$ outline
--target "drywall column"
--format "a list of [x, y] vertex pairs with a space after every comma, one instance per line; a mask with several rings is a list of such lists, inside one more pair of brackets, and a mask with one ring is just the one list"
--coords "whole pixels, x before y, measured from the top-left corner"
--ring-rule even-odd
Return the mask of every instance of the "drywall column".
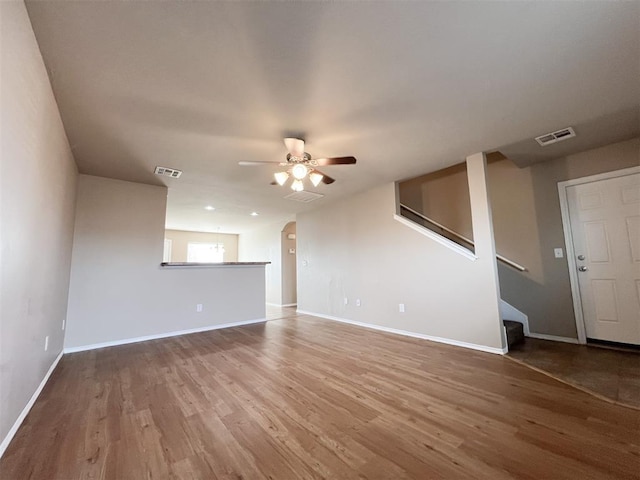
[[[491, 280], [482, 286], [486, 289], [484, 296], [491, 304], [487, 315], [495, 316], [495, 321], [500, 327], [500, 331], [503, 332], [500, 315], [500, 294], [492, 216], [487, 184], [487, 169], [486, 154], [478, 153], [470, 156], [466, 159], [472, 219], [473, 235], [475, 246], [475, 254], [478, 262], [482, 264], [489, 273]], [[506, 340], [503, 334], [502, 347], [506, 347]]]

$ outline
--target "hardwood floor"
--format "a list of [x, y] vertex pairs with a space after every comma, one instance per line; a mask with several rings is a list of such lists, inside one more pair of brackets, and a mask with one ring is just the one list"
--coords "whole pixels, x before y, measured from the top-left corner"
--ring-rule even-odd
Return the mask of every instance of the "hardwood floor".
[[292, 316], [266, 323], [65, 355], [0, 463], [0, 479], [12, 479], [278, 479], [430, 479], [435, 478], [554, 479], [640, 478], [640, 412], [605, 402], [502, 357], [303, 316]]

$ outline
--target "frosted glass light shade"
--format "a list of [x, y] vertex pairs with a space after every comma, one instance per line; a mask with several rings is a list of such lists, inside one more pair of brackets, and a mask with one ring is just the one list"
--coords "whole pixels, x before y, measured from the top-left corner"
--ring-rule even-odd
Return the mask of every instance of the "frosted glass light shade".
[[287, 180], [289, 176], [290, 175], [286, 172], [278, 172], [274, 174], [274, 177], [277, 183], [281, 186], [283, 186]]
[[319, 185], [323, 178], [324, 178], [322, 174], [316, 172], [312, 172], [309, 176], [309, 178], [312, 184], [316, 187]]
[[302, 164], [297, 164], [292, 167], [291, 172], [294, 178], [298, 180], [300, 180], [304, 179], [308, 172], [308, 170], [306, 166]]
[[293, 181], [291, 187], [293, 191], [299, 192], [304, 190], [303, 182], [300, 180], [297, 179]]

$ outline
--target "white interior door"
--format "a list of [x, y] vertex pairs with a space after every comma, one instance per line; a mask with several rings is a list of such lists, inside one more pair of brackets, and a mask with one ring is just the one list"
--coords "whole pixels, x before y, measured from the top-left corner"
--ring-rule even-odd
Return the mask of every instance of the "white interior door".
[[567, 199], [583, 316], [587, 338], [633, 344], [640, 344], [640, 173], [626, 175], [567, 187]]

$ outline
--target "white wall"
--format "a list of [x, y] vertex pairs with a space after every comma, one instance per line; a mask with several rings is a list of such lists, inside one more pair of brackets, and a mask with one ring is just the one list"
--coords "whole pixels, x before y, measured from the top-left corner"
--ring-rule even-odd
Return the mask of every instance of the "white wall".
[[[0, 442], [5, 439], [13, 426], [63, 347], [62, 321], [66, 316], [77, 173], [45, 68], [23, 2], [0, 2], [0, 54], [2, 64], [0, 78], [0, 244]], [[45, 336], [50, 336], [48, 351], [44, 351]], [[0, 445], [0, 455], [5, 446], [5, 442]]]
[[[65, 347], [71, 348], [225, 324], [265, 319], [264, 293], [264, 266], [244, 267], [187, 268], [177, 269], [160, 267], [162, 257], [166, 203], [166, 188], [84, 175], [79, 178], [69, 301], [68, 328]], [[197, 303], [204, 304], [203, 313], [196, 312]]]
[[[493, 248], [486, 199], [477, 201], [473, 214], [480, 224], [475, 234], [478, 259], [474, 261], [449, 249], [394, 220], [395, 206], [395, 185], [389, 184], [297, 216], [298, 280], [298, 309], [304, 311], [461, 342], [496, 351], [503, 349], [495, 260], [491, 258]], [[405, 303], [406, 313], [399, 313], [399, 303]], [[361, 307], [356, 307], [356, 298], [362, 301]], [[485, 180], [481, 178], [475, 181], [480, 184]], [[344, 305], [344, 298], [348, 298], [348, 305]]]
[[271, 262], [266, 268], [266, 302], [275, 305], [283, 305], [282, 278], [282, 252], [281, 241], [282, 231], [285, 225], [280, 222], [239, 235], [238, 254], [239, 261], [247, 262], [252, 261], [266, 261]]

